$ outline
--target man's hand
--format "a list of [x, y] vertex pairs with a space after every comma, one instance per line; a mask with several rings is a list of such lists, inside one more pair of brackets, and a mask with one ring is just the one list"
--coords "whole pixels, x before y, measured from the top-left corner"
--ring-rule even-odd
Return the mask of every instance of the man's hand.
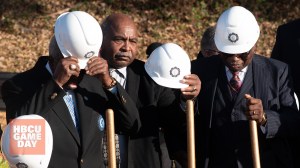
[[256, 120], [257, 123], [261, 125], [265, 125], [266, 122], [265, 113], [263, 109], [263, 107], [261, 99], [257, 99], [252, 97], [248, 94], [245, 94], [245, 98], [247, 99], [247, 109], [245, 113], [248, 119], [251, 120]]
[[68, 82], [72, 75], [73, 76], [78, 77], [80, 73], [80, 68], [78, 64], [78, 59], [75, 57], [74, 56], [70, 57], [62, 58], [57, 64], [53, 73], [53, 78], [57, 84], [61, 87], [62, 87]]
[[186, 100], [192, 100], [196, 98], [200, 92], [201, 88], [201, 82], [198, 76], [194, 74], [192, 74], [184, 76], [184, 79], [180, 82], [190, 85], [186, 88], [182, 88], [181, 91], [181, 96]]
[[104, 87], [109, 86], [112, 82], [112, 78], [110, 76], [108, 68], [108, 64], [106, 60], [99, 56], [95, 56], [95, 57], [90, 58], [87, 64], [86, 71], [87, 74], [93, 76], [97, 77], [102, 83], [103, 83]]

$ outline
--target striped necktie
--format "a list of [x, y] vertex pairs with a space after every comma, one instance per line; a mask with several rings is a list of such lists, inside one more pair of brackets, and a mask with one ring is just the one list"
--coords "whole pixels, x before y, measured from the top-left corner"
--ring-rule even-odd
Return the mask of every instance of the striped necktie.
[[238, 75], [239, 75], [239, 72], [232, 72], [233, 77], [230, 79], [230, 84], [233, 90], [234, 91], [238, 93], [240, 90], [242, 83]]

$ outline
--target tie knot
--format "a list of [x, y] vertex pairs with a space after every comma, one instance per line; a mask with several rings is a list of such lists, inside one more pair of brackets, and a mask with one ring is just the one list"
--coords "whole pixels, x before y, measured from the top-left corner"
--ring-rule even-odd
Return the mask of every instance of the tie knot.
[[239, 75], [239, 71], [234, 71], [236, 72], [232, 72], [233, 76], [235, 77]]
[[241, 87], [242, 83], [238, 75], [239, 75], [239, 74], [238, 70], [237, 72], [232, 72], [233, 77], [231, 79], [229, 82], [231, 86], [231, 88], [232, 88], [234, 92], [239, 92], [239, 91]]

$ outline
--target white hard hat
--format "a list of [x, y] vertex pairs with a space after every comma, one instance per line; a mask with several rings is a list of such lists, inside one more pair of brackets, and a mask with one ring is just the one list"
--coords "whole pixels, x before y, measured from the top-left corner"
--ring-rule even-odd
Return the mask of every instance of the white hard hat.
[[186, 84], [180, 83], [180, 80], [182, 80], [184, 76], [190, 74], [191, 65], [190, 60], [188, 55], [181, 47], [176, 44], [172, 43], [166, 43], [155, 49], [150, 55], [146, 63], [145, 64], [145, 69], [149, 76], [158, 84], [166, 87], [173, 88], [184, 88], [189, 86]]
[[55, 25], [55, 37], [58, 45], [64, 57], [73, 56], [77, 56], [79, 60], [79, 65], [81, 69], [84, 69], [89, 58], [93, 56], [97, 56], [100, 49], [102, 43], [103, 37], [102, 31], [100, 26], [96, 19], [89, 14], [85, 12], [81, 11], [72, 11], [74, 12], [69, 12], [61, 14], [57, 19]]
[[53, 145], [53, 137], [52, 132], [50, 126], [46, 120], [42, 117], [38, 115], [32, 114], [18, 117], [10, 122], [6, 127], [3, 133], [1, 141], [1, 145], [2, 151], [6, 160], [8, 161], [11, 168], [18, 168], [22, 167], [29, 168], [47, 168], [51, 157]]
[[214, 38], [216, 46], [218, 50], [224, 53], [233, 54], [238, 54], [242, 53], [247, 52], [253, 47], [259, 38], [260, 32], [259, 26], [253, 14], [249, 11], [243, 7], [239, 6], [235, 6], [228, 9], [222, 13], [217, 22], [215, 35]]

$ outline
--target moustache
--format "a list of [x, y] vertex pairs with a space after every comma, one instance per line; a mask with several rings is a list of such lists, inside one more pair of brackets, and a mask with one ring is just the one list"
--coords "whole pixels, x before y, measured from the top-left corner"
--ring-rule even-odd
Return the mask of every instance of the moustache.
[[130, 52], [120, 52], [116, 53], [116, 56], [122, 56], [131, 57], [132, 55], [132, 53]]

